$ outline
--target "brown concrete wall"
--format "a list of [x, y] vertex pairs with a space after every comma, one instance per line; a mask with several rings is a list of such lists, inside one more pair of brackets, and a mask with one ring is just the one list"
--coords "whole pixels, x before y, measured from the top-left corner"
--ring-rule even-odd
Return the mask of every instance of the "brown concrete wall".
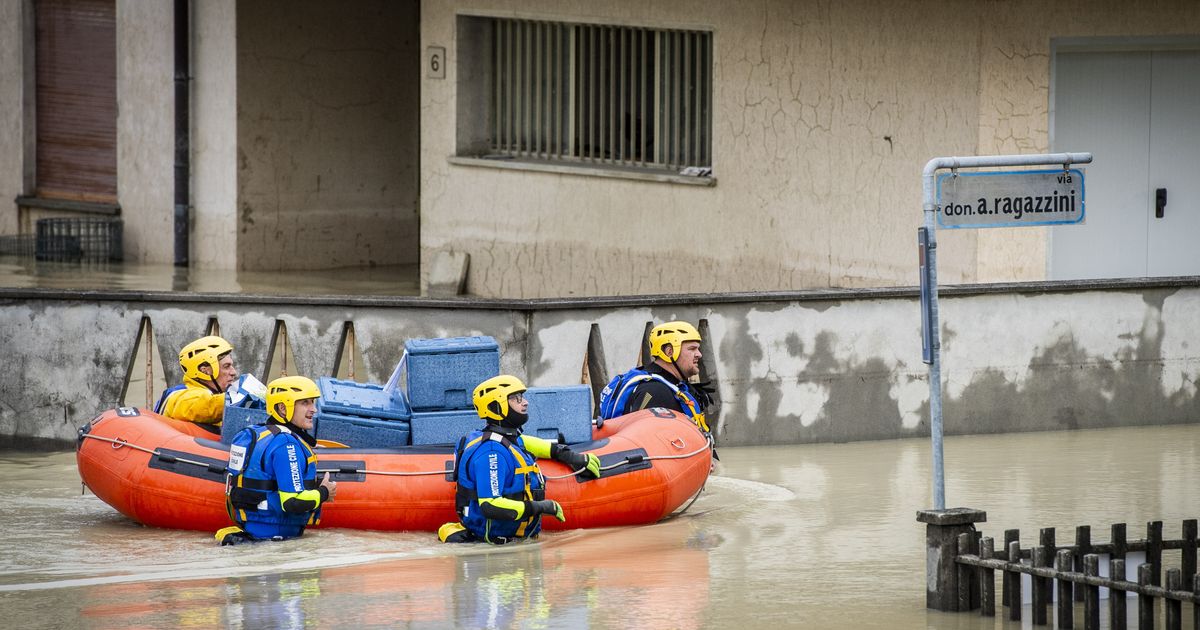
[[418, 148], [418, 1], [333, 3], [315, 0], [292, 2], [258, 0], [237, 3], [237, 194], [238, 268], [251, 270], [306, 269], [415, 263], [417, 259]]
[[[589, 350], [604, 355], [590, 376], [596, 386], [635, 364], [646, 323], [686, 318], [706, 332], [703, 363], [719, 394], [720, 406], [708, 416], [721, 444], [754, 445], [887, 439], [929, 435], [929, 371], [921, 359], [919, 301], [915, 289], [856, 290], [652, 299], [535, 301], [427, 300], [416, 298], [307, 298], [0, 289], [0, 341], [14, 377], [0, 382], [0, 435], [71, 440], [76, 426], [119, 401], [127, 368], [145, 373], [144, 364], [133, 363], [141, 317], [149, 317], [159, 349], [154, 369], [174, 383], [177, 347], [202, 333], [210, 317], [217, 320], [222, 335], [233, 342], [240, 371], [264, 377], [272, 362], [268, 354], [277, 321], [287, 325], [292, 372], [314, 377], [332, 374], [345, 321], [355, 324], [359, 380], [385, 383], [401, 356], [406, 339], [491, 334], [501, 345], [501, 370], [524, 378], [532, 387], [579, 384]], [[1200, 347], [1194, 341], [1200, 326], [1200, 277], [1108, 283], [1054, 283], [980, 287], [943, 291], [941, 302], [944, 424], [947, 435], [1200, 422]]]

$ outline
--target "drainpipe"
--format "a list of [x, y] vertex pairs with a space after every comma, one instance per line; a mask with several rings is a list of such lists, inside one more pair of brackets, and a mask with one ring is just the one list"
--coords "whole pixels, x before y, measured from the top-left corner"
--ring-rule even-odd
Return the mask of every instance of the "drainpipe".
[[174, 266], [186, 267], [189, 263], [190, 147], [190, 95], [189, 82], [190, 50], [189, 0], [174, 0], [174, 67], [175, 103], [174, 216]]

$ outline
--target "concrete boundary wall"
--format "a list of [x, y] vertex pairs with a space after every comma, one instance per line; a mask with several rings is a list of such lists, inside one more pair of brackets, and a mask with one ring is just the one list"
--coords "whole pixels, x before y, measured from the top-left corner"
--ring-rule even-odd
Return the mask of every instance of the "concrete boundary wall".
[[[296, 364], [290, 371], [315, 377], [332, 373], [347, 321], [353, 322], [367, 380], [386, 381], [409, 338], [490, 334], [501, 343], [501, 369], [522, 376], [534, 387], [593, 381], [594, 386], [635, 363], [647, 323], [685, 318], [707, 330], [705, 369], [717, 385], [720, 401], [715, 428], [722, 445], [752, 445], [885, 439], [928, 435], [928, 380], [921, 356], [918, 299], [914, 288], [550, 300], [502, 300], [339, 297], [278, 297], [241, 295], [0, 289], [0, 339], [6, 377], [0, 381], [0, 444], [31, 438], [71, 441], [79, 424], [119, 401], [144, 316], [151, 321], [170, 380], [178, 377], [174, 354], [182, 343], [204, 333], [211, 318], [234, 345], [241, 370], [263, 375], [277, 322], [285, 323]], [[1200, 418], [1200, 277], [1175, 279], [960, 286], [942, 290], [945, 427], [948, 434], [1011, 432], [1199, 422]]]

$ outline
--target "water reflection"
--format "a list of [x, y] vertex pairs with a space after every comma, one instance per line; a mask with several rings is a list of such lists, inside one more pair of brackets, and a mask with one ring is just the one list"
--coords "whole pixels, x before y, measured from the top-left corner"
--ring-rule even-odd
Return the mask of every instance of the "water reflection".
[[53, 262], [12, 256], [0, 256], [0, 287], [93, 290], [121, 290], [308, 295], [314, 294], [395, 295], [419, 295], [419, 271], [416, 265], [383, 266], [326, 270], [273, 272], [227, 271], [181, 268], [166, 264]]

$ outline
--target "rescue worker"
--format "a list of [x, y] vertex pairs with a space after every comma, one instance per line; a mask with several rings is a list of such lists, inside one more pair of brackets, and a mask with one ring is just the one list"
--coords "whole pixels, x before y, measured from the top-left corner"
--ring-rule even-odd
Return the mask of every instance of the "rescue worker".
[[327, 472], [318, 484], [316, 476], [317, 457], [314, 451], [316, 440], [309, 432], [314, 428], [317, 398], [321, 395], [317, 386], [311, 379], [300, 376], [288, 376], [273, 380], [267, 387], [268, 424], [245, 428], [236, 435], [231, 446], [227, 478], [227, 507], [231, 517], [239, 526], [221, 529], [215, 536], [222, 545], [235, 544], [249, 540], [281, 540], [302, 536], [306, 526], [319, 523], [321, 506], [336, 497], [337, 483], [331, 480]]
[[223, 417], [225, 402], [224, 392], [236, 381], [238, 374], [232, 358], [233, 345], [219, 336], [205, 336], [184, 346], [179, 353], [179, 360], [183, 373], [183, 383], [168, 389], [164, 392], [155, 406], [155, 412], [171, 418], [219, 427]]
[[455, 453], [456, 507], [461, 522], [443, 524], [438, 533], [442, 542], [468, 542], [476, 540], [499, 544], [536, 536], [541, 531], [541, 517], [547, 514], [565, 523], [566, 517], [560, 504], [545, 497], [545, 482], [535, 458], [551, 458], [564, 463], [577, 473], [600, 478], [600, 459], [593, 453], [575, 453], [565, 446], [522, 433], [522, 427], [528, 419], [528, 401], [524, 398], [525, 386], [517, 377], [502, 375], [484, 381], [473, 391], [473, 403], [480, 418], [486, 422], [486, 427], [461, 439]]
[[700, 348], [701, 336], [698, 330], [688, 322], [674, 321], [655, 326], [650, 332], [649, 345], [652, 361], [648, 365], [635, 368], [613, 379], [601, 394], [601, 418], [607, 419], [652, 407], [659, 407], [676, 410], [688, 416], [706, 434], [711, 433], [703, 411], [712, 402], [704, 383], [693, 383], [689, 380], [699, 374], [702, 355]]

